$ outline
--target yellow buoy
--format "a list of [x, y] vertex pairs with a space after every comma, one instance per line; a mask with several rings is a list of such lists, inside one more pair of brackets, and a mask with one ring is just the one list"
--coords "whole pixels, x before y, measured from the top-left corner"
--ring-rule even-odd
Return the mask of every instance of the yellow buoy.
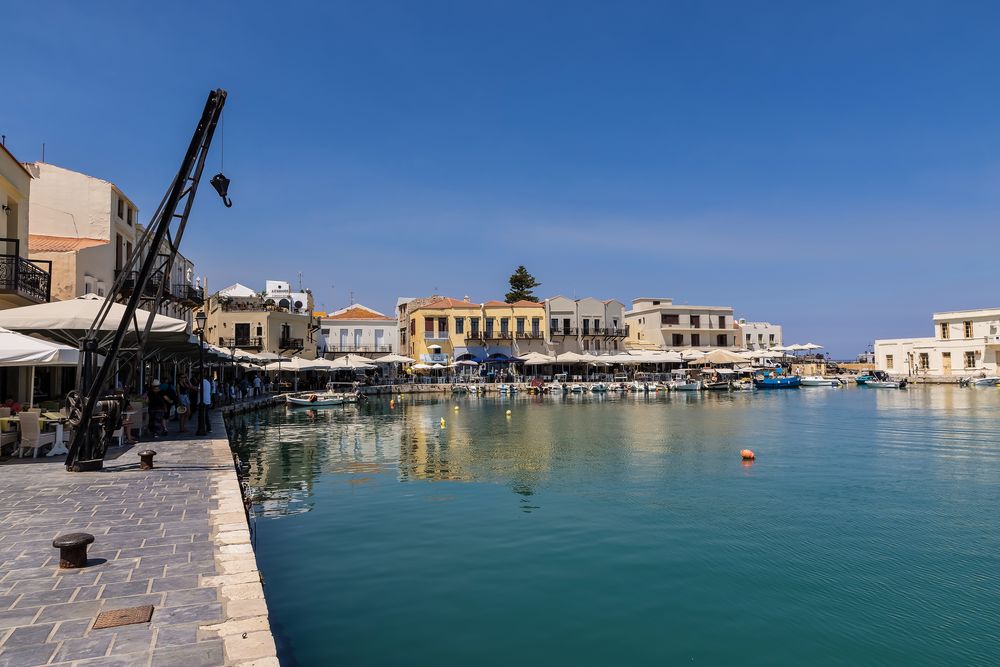
[[445, 428], [446, 426], [446, 422], [444, 418], [442, 417], [440, 420], [440, 426], [441, 428]]
[[507, 415], [505, 416], [511, 416], [512, 412], [512, 411], [508, 409], [505, 414]]
[[389, 407], [392, 409], [394, 408], [395, 402], [393, 399], [390, 399]]
[[456, 405], [455, 407], [454, 405], [454, 410], [457, 411], [460, 409], [460, 406]]

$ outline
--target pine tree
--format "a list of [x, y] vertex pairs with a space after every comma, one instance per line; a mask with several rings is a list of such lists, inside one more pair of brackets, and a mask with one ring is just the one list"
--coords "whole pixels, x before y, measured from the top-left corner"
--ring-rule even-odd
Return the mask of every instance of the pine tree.
[[516, 270], [510, 277], [509, 282], [511, 290], [505, 295], [506, 303], [512, 303], [522, 300], [534, 302], [538, 302], [539, 299], [533, 294], [532, 290], [541, 285], [527, 270], [522, 264]]

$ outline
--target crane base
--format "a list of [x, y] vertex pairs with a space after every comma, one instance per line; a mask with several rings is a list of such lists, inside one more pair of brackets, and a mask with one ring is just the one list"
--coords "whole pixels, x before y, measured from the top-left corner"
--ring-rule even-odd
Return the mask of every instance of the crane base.
[[67, 466], [67, 470], [71, 472], [81, 472], [98, 471], [103, 469], [103, 459], [93, 459], [95, 460], [78, 461], [74, 462], [71, 466]]

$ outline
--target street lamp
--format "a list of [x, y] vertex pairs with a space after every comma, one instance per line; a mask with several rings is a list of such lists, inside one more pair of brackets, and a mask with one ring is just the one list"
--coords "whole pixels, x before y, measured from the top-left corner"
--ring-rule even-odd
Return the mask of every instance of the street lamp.
[[196, 332], [200, 340], [199, 355], [200, 366], [201, 372], [198, 387], [198, 422], [196, 431], [196, 435], [207, 436], [207, 418], [205, 402], [204, 389], [205, 381], [207, 376], [205, 368], [204, 352], [205, 340], [204, 336], [207, 318], [206, 313], [202, 310], [197, 313], [195, 317], [197, 327]]

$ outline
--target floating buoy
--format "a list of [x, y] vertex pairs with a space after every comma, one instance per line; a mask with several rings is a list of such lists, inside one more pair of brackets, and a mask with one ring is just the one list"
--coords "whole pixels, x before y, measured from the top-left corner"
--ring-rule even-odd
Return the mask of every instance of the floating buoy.
[[752, 450], [748, 449], [743, 449], [740, 453], [742, 459], [746, 461], [747, 460], [755, 460], [755, 454]]
[[398, 400], [402, 401], [401, 400], [403, 399], [403, 395], [401, 394], [398, 395]]
[[395, 401], [394, 399], [390, 399], [390, 401], [389, 405], [390, 409], [393, 409], [395, 405]]
[[440, 418], [440, 426], [441, 428], [445, 428], [446, 426], [446, 422], [444, 418]]
[[460, 409], [460, 406], [456, 405], [455, 407], [454, 405], [454, 410], [457, 411]]
[[508, 409], [505, 414], [507, 415], [505, 416], [511, 416], [512, 412], [510, 409]]

